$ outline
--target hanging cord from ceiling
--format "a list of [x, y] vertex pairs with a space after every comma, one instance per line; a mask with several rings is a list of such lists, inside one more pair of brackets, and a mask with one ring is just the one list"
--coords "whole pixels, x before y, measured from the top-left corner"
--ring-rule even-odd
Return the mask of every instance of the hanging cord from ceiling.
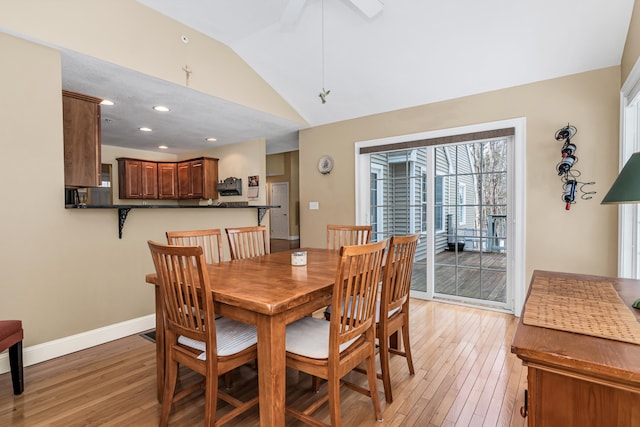
[[322, 104], [326, 104], [326, 97], [330, 94], [330, 90], [325, 90], [325, 17], [324, 0], [322, 0], [321, 5], [321, 63], [322, 71], [321, 69], [322, 77], [322, 90], [319, 94]]

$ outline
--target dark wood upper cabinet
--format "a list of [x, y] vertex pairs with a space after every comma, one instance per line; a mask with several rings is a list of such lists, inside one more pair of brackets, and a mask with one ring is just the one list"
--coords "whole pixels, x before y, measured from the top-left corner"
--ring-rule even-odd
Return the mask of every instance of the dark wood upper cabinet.
[[179, 198], [184, 199], [214, 199], [218, 197], [216, 188], [218, 177], [218, 158], [203, 157], [178, 163], [178, 190]]
[[62, 91], [63, 109], [64, 157], [65, 187], [99, 187], [101, 179], [101, 154], [100, 131], [100, 99], [68, 91]]
[[127, 158], [118, 158], [119, 198], [127, 199], [213, 199], [218, 197], [216, 189], [218, 177], [218, 159], [205, 157], [179, 162], [158, 162]]
[[157, 163], [127, 158], [118, 158], [119, 182], [119, 197], [122, 199], [158, 199], [158, 190]]
[[178, 191], [177, 187], [178, 183], [177, 172], [177, 163], [158, 163], [158, 173], [157, 177], [158, 181], [158, 199], [178, 199]]

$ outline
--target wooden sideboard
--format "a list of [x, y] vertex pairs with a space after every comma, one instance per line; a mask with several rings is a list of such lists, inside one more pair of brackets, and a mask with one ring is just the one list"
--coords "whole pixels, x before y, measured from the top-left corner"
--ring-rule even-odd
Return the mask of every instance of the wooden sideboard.
[[[521, 317], [514, 336], [511, 349], [528, 369], [528, 400], [527, 407], [521, 408], [521, 414], [528, 416], [528, 426], [571, 427], [640, 426], [640, 345], [559, 330], [525, 324]], [[636, 280], [540, 271], [534, 271], [531, 283], [538, 277], [551, 280], [576, 279], [582, 281], [611, 282], [615, 290], [628, 307], [640, 296], [640, 281]], [[640, 323], [640, 310], [630, 309]], [[530, 287], [525, 310], [531, 295]]]

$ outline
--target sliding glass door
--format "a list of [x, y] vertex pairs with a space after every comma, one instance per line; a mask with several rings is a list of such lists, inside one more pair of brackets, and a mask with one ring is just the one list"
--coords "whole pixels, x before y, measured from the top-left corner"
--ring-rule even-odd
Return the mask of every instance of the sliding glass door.
[[434, 181], [438, 182], [436, 189], [441, 195], [436, 197], [434, 209], [445, 222], [445, 233], [439, 233], [434, 259], [434, 295], [442, 298], [467, 299], [484, 304], [501, 306], [507, 302], [507, 282], [506, 278], [508, 241], [507, 234], [507, 155], [508, 139], [504, 139], [439, 147], [434, 148], [435, 168]]
[[378, 151], [367, 154], [369, 163], [369, 221], [372, 226], [374, 242], [397, 234], [421, 234], [415, 260], [412, 285], [412, 293], [435, 299], [443, 299], [504, 309], [508, 309], [510, 292], [507, 281], [507, 264], [509, 243], [508, 222], [508, 154], [511, 138], [507, 137], [456, 144], [445, 144], [390, 151]]

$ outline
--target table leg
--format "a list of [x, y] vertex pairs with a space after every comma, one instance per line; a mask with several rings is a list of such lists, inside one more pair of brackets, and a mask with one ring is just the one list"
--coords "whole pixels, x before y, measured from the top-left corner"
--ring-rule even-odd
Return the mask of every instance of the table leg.
[[159, 402], [162, 402], [164, 383], [165, 352], [164, 343], [164, 330], [162, 310], [162, 303], [159, 286], [155, 286], [155, 297], [156, 331], [155, 329], [156, 337], [156, 352], [157, 398]]
[[258, 342], [258, 364], [260, 423], [261, 427], [284, 427], [285, 423], [286, 361], [286, 327], [283, 315], [270, 316], [266, 315], [259, 315], [257, 324]]

